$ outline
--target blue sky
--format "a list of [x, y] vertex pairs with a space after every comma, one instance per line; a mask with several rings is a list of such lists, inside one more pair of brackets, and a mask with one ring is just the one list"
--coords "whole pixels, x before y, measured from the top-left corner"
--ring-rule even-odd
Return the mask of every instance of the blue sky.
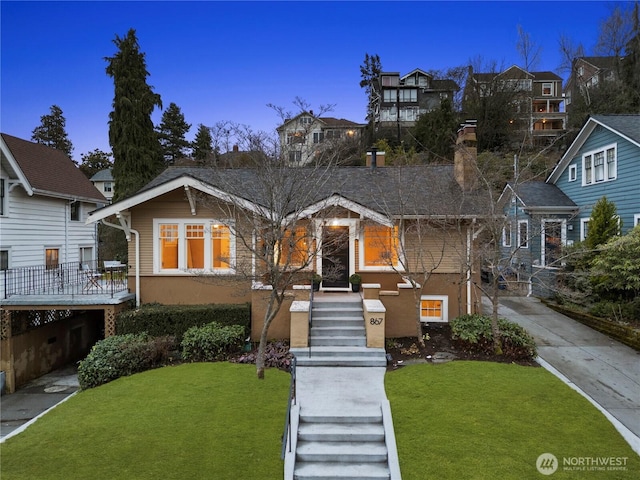
[[[556, 70], [560, 62], [557, 44], [561, 34], [583, 44], [589, 54], [597, 39], [599, 23], [608, 16], [613, 3], [589, 1], [447, 1], [375, 2], [211, 1], [174, 2], [168, 1], [44, 2], [0, 1], [1, 17], [1, 131], [26, 139], [54, 103], [62, 108], [67, 122], [67, 131], [74, 146], [73, 158], [79, 161], [81, 155], [97, 148], [108, 152], [108, 115], [112, 108], [113, 82], [105, 73], [105, 59], [117, 52], [112, 40], [134, 27], [150, 73], [147, 81], [161, 97], [165, 107], [176, 102], [192, 127], [187, 139], [192, 139], [200, 122], [210, 126], [223, 120], [249, 125], [252, 129], [271, 132], [280, 124], [276, 113], [265, 105], [270, 103], [294, 111], [293, 100], [298, 96], [315, 108], [328, 104], [336, 105], [330, 115], [363, 123], [366, 105], [364, 90], [359, 87], [360, 71], [365, 53], [380, 55], [384, 71], [407, 73], [415, 68], [426, 70], [465, 65], [477, 57], [506, 66], [522, 63], [516, 49], [519, 24], [542, 49], [538, 70]], [[159, 123], [161, 111], [154, 112], [154, 123]]]

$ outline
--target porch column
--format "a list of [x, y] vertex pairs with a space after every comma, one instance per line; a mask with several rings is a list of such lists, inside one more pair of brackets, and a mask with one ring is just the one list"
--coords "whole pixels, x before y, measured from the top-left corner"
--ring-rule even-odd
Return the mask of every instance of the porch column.
[[386, 309], [380, 300], [363, 299], [363, 307], [365, 320], [366, 342], [366, 346], [370, 348], [384, 348], [385, 344], [385, 325]]
[[11, 323], [11, 311], [3, 309], [0, 312], [0, 370], [4, 372], [5, 376], [5, 391], [12, 394], [15, 390], [15, 375], [13, 363], [13, 345]]
[[309, 311], [310, 301], [293, 301], [290, 308], [291, 319], [290, 324], [290, 347], [295, 348], [304, 348], [308, 347], [309, 327]]
[[366, 284], [362, 284], [363, 296], [364, 299], [375, 299], [375, 300], [379, 299], [379, 293], [381, 288], [381, 284], [373, 283], [368, 283]]

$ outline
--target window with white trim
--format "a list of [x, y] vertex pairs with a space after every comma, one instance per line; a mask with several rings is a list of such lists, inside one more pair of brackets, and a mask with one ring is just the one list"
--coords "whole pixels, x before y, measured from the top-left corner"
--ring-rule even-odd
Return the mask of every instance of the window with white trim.
[[80, 221], [81, 209], [81, 203], [78, 201], [73, 201], [70, 205], [70, 220], [73, 221]]
[[640, 225], [640, 214], [634, 214], [634, 227]]
[[107, 193], [113, 192], [112, 191], [112, 182], [104, 182], [103, 187], [103, 191]]
[[399, 101], [402, 102], [417, 102], [417, 89], [400, 89], [399, 92]]
[[569, 182], [573, 182], [573, 181], [577, 180], [577, 165], [575, 164], [573, 164], [569, 166]]
[[398, 229], [396, 225], [392, 228], [382, 225], [365, 225], [362, 230], [362, 234], [360, 259], [361, 269], [390, 269], [394, 266], [398, 266]]
[[8, 270], [9, 266], [9, 251], [7, 250], [0, 250], [0, 271]]
[[235, 240], [225, 222], [213, 220], [161, 219], [154, 219], [154, 273], [200, 272], [233, 273], [232, 265], [235, 261]]
[[313, 142], [314, 144], [321, 143], [324, 139], [324, 133], [322, 132], [314, 132], [313, 135]]
[[588, 227], [590, 220], [590, 218], [581, 218], [580, 221], [580, 240], [583, 241], [585, 240], [588, 234]]
[[617, 151], [616, 144], [612, 144], [601, 149], [587, 152], [582, 156], [583, 168], [583, 175], [582, 182], [583, 186], [615, 180], [617, 176]]
[[383, 91], [383, 102], [387, 103], [392, 102], [396, 102], [397, 100], [398, 94], [396, 89], [388, 89]]
[[543, 267], [557, 268], [562, 265], [561, 258], [562, 247], [566, 242], [566, 220], [546, 219], [542, 221], [542, 229], [541, 242], [542, 254], [541, 263]]
[[507, 223], [503, 228], [502, 237], [502, 243], [503, 247], [510, 247], [511, 245], [512, 231], [511, 223]]
[[542, 85], [542, 95], [545, 96], [549, 96], [553, 95], [553, 83], [549, 82], [544, 82]]
[[6, 181], [4, 178], [0, 179], [0, 216], [2, 216], [6, 215]]
[[93, 247], [80, 247], [79, 256], [81, 265], [82, 264], [84, 264], [89, 263], [94, 261], [93, 251]]
[[528, 248], [528, 220], [518, 220], [518, 243], [519, 247], [524, 249]]
[[428, 295], [422, 295], [420, 303], [420, 321], [425, 323], [430, 322], [448, 322], [448, 296]]
[[47, 270], [56, 269], [59, 264], [59, 248], [45, 248], [45, 266]]

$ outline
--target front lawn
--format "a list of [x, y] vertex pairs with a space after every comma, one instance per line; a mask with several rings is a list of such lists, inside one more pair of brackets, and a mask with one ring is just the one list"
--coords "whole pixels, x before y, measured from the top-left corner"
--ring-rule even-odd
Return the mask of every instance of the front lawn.
[[[264, 381], [257, 380], [254, 365], [226, 363], [192, 363], [147, 371], [79, 393], [1, 445], [1, 480], [171, 479], [262, 480], [282, 479], [283, 473], [280, 449], [290, 376], [285, 372], [269, 368]], [[403, 367], [385, 376], [386, 388], [392, 407], [403, 480], [448, 479], [542, 479], [534, 464], [541, 453], [552, 453], [562, 462], [562, 457], [628, 457], [626, 471], [608, 472], [568, 472], [559, 470], [548, 478], [631, 479], [640, 471], [640, 460], [610, 424], [590, 403], [543, 369], [496, 363], [457, 361], [442, 365], [423, 364]]]
[[[457, 361], [439, 365], [424, 364], [403, 367], [385, 376], [386, 389], [391, 405], [403, 480], [446, 479], [602, 479], [636, 479], [640, 470], [640, 459], [605, 417], [584, 398], [544, 369], [489, 362]], [[626, 463], [626, 470], [564, 470], [564, 459], [571, 463], [589, 463], [593, 458], [608, 459], [612, 457]], [[558, 470], [549, 477], [542, 476], [536, 468], [536, 460], [543, 453], [552, 453], [560, 463]]]

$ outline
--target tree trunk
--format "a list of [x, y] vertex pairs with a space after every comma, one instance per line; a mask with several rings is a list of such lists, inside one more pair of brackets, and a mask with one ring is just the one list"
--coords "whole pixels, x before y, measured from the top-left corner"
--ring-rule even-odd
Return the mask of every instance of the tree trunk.
[[422, 329], [422, 322], [420, 321], [421, 305], [421, 301], [420, 297], [417, 297], [416, 302], [416, 322], [417, 340], [421, 347], [425, 347], [425, 343], [423, 338]]
[[502, 355], [503, 353], [501, 345], [501, 334], [498, 327], [498, 315], [499, 297], [498, 290], [499, 282], [494, 280], [494, 286], [492, 294], [492, 307], [491, 324], [491, 328], [493, 340], [493, 347], [495, 355]]

